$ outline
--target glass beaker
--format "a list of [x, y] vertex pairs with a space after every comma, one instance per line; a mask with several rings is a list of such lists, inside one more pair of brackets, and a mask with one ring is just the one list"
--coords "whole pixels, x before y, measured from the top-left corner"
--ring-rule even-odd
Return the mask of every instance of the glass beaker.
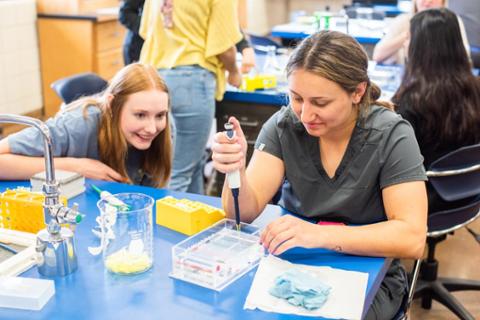
[[122, 193], [102, 198], [97, 204], [102, 217], [102, 234], [107, 238], [103, 252], [104, 265], [108, 271], [118, 274], [127, 275], [140, 273], [150, 269], [153, 264], [153, 236], [152, 213], [154, 201], [152, 197], [139, 193]]
[[266, 48], [267, 52], [266, 54], [265, 61], [262, 68], [262, 74], [269, 75], [274, 75], [278, 72], [279, 68], [278, 63], [276, 56], [276, 47], [274, 46], [267, 46]]

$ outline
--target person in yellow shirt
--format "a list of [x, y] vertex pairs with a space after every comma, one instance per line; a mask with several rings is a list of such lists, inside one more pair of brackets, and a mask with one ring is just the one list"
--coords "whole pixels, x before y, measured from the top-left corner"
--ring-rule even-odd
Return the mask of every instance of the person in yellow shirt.
[[[214, 116], [215, 100], [221, 100], [225, 91], [226, 81], [237, 87], [241, 85], [241, 76], [235, 62], [236, 54], [235, 44], [242, 38], [239, 28], [236, 0], [209, 1], [199, 0], [145, 0], [140, 29], [140, 34], [145, 40], [140, 57], [141, 62], [156, 67], [166, 82], [171, 94], [171, 111], [176, 127], [176, 139], [172, 175], [169, 188], [174, 190], [195, 193], [203, 193], [203, 154], [210, 132]], [[229, 73], [225, 78], [225, 71]]]

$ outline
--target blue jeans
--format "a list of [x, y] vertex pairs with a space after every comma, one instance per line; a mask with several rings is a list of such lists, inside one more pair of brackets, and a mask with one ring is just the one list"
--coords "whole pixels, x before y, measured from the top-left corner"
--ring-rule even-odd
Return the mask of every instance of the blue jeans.
[[176, 132], [172, 174], [169, 186], [171, 190], [201, 194], [204, 194], [203, 171], [204, 161], [203, 157], [214, 117], [215, 109], [216, 78], [213, 73], [198, 66], [181, 66], [171, 69], [162, 69], [158, 71], [166, 82], [170, 95], [171, 113], [175, 122]]

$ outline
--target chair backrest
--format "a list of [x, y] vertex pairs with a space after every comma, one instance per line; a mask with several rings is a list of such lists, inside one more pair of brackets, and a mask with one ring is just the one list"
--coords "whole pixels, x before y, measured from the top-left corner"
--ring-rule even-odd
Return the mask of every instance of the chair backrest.
[[468, 204], [459, 208], [436, 212], [429, 214], [427, 223], [428, 225], [428, 231], [427, 235], [435, 237], [440, 235], [449, 233], [458, 229], [470, 223], [474, 220], [479, 217], [480, 213], [480, 196], [476, 197]]
[[453, 201], [470, 197], [480, 194], [480, 144], [463, 147], [447, 154], [432, 163], [427, 173], [430, 182], [440, 196], [447, 201]]
[[460, 228], [469, 223], [478, 217], [480, 208], [480, 144], [464, 147], [451, 152], [432, 163], [427, 173], [430, 182], [442, 199], [449, 201], [455, 201], [464, 199], [469, 201], [463, 203], [460, 207], [442, 211], [430, 213], [428, 219], [428, 236], [436, 236], [450, 232]]
[[87, 96], [92, 95], [98, 93], [102, 91], [107, 87], [108, 83], [106, 80], [97, 75], [93, 73], [82, 73], [60, 79], [52, 83], [51, 87], [62, 100], [67, 104], [83, 96]]

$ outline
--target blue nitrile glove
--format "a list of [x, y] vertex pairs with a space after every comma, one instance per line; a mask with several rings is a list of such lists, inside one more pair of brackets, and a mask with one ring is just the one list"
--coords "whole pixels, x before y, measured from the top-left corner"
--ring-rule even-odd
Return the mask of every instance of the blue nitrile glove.
[[286, 299], [291, 305], [300, 306], [308, 310], [320, 309], [327, 300], [331, 289], [331, 287], [323, 283], [311, 275], [297, 268], [292, 268], [287, 271], [276, 278], [274, 286], [269, 291], [270, 294], [279, 298]]

